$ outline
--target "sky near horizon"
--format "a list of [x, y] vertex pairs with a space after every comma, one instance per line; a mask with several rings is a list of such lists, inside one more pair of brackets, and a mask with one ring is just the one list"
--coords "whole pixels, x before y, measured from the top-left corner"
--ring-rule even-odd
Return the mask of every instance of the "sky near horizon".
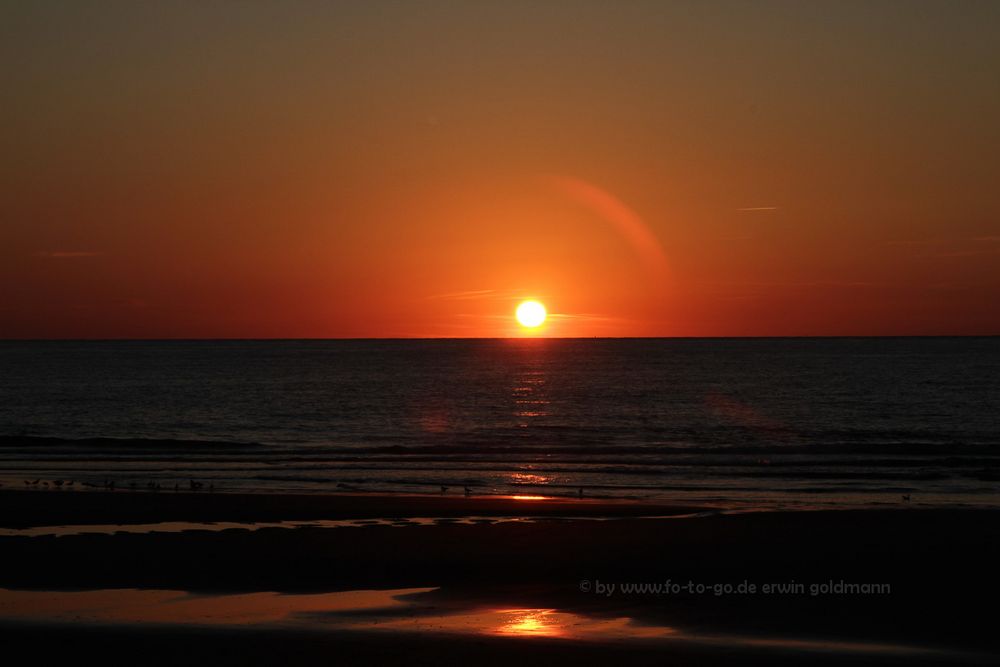
[[521, 299], [538, 298], [551, 311], [542, 336], [1000, 335], [1000, 2], [578, 2], [10, 2], [0, 14], [0, 338], [428, 337], [521, 335], [512, 313]]

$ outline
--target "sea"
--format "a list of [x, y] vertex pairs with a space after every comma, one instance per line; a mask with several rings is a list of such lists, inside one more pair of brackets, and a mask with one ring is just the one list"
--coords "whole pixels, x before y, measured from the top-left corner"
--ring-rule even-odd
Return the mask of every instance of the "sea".
[[1000, 507], [1000, 337], [920, 338], [560, 339], [169, 341], [0, 341], [0, 484], [44, 492], [114, 488], [125, 493], [199, 489], [203, 492], [393, 493], [410, 494], [549, 496], [650, 500], [735, 509], [943, 506]]

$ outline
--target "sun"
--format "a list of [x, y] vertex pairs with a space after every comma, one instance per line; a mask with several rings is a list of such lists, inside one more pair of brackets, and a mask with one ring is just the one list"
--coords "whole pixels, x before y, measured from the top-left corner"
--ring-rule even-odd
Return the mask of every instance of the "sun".
[[533, 300], [528, 300], [520, 303], [516, 310], [516, 318], [521, 325], [528, 328], [536, 328], [543, 324], [547, 316], [547, 312], [545, 306], [540, 302]]

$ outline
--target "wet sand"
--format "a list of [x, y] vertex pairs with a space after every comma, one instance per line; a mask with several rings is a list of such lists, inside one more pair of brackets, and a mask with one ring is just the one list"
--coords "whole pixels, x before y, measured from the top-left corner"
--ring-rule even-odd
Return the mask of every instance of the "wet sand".
[[[214, 593], [315, 593], [369, 589], [427, 588], [404, 615], [369, 614], [370, 627], [233, 626], [116, 624], [11, 616], [0, 622], [0, 634], [8, 643], [27, 645], [43, 636], [60, 638], [50, 650], [62, 655], [99, 648], [111, 635], [122, 652], [141, 651], [146, 664], [167, 664], [185, 652], [229, 665], [272, 654], [296, 664], [337, 657], [347, 662], [528, 664], [578, 664], [604, 660], [632, 664], [729, 664], [753, 661], [897, 664], [978, 662], [1000, 655], [992, 615], [980, 613], [997, 599], [996, 563], [1000, 561], [1000, 514], [994, 511], [915, 509], [698, 515], [686, 518], [636, 518], [692, 514], [694, 509], [592, 501], [520, 501], [499, 498], [239, 495], [7, 491], [0, 494], [0, 524], [8, 527], [167, 521], [317, 520], [420, 516], [445, 519], [431, 525], [366, 525], [358, 527], [163, 532], [0, 538], [0, 588], [43, 590], [149, 589]], [[722, 637], [730, 640], [682, 642], [630, 636], [577, 641], [573, 637], [503, 636], [455, 627], [455, 617], [483, 618], [503, 608], [551, 612], [578, 624], [627, 620], [631, 627], [666, 628], [685, 637]], [[458, 524], [447, 519], [466, 516], [537, 516], [533, 522]], [[622, 591], [622, 584], [662, 584], [669, 579], [674, 586], [691, 582], [703, 590]], [[572, 516], [607, 516], [609, 521], [573, 521]], [[801, 592], [763, 586], [802, 584]]]
[[709, 508], [598, 499], [540, 498], [536, 496], [464, 496], [459, 488], [446, 495], [307, 494], [176, 492], [166, 490], [158, 492], [120, 490], [113, 492], [97, 491], [9, 490], [0, 490], [0, 527], [18, 527], [112, 523], [127, 524], [173, 521], [206, 522], [210, 521], [257, 522], [413, 517], [517, 516], [596, 516], [600, 517], [665, 516], [703, 511]]

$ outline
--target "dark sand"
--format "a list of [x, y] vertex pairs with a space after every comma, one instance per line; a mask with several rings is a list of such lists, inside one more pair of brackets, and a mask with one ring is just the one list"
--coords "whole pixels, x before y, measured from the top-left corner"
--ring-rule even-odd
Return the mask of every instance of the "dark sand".
[[38, 526], [111, 523], [138, 524], [172, 521], [207, 522], [269, 522], [287, 520], [354, 519], [404, 517], [518, 516], [518, 515], [580, 517], [668, 516], [702, 511], [707, 508], [621, 501], [586, 499], [548, 498], [543, 501], [518, 499], [506, 496], [465, 496], [453, 489], [450, 495], [392, 495], [350, 494], [196, 493], [165, 491], [98, 491], [0, 490], [0, 527], [19, 528]]
[[[601, 642], [425, 633], [377, 633], [289, 629], [60, 625], [7, 621], [0, 624], [0, 634], [7, 647], [44, 645], [53, 660], [97, 650], [122, 663], [128, 655], [145, 664], [315, 662], [421, 664], [588, 664], [612, 662], [627, 664], [857, 663], [890, 664], [987, 662], [1000, 656], [993, 610], [999, 589], [996, 568], [1000, 554], [1000, 514], [994, 511], [914, 509], [735, 514], [672, 519], [635, 519], [691, 512], [684, 508], [565, 500], [537, 502], [485, 498], [42, 492], [0, 492], [0, 526], [172, 521], [228, 521], [427, 516], [614, 516], [611, 522], [544, 520], [501, 524], [275, 529], [48, 537], [0, 537], [0, 588], [60, 590], [143, 588], [214, 592], [310, 592], [382, 588], [440, 587], [421, 597], [422, 610], [517, 607], [550, 608], [595, 618], [631, 617], [637, 624], [664, 625], [698, 636], [724, 635], [784, 640], [817, 639], [838, 643], [874, 642], [935, 649], [954, 653], [905, 654], [806, 650], [792, 645], [742, 646], [623, 640]], [[889, 584], [889, 594], [633, 594], [597, 595], [595, 584], [666, 581], [707, 584], [780, 582]]]

